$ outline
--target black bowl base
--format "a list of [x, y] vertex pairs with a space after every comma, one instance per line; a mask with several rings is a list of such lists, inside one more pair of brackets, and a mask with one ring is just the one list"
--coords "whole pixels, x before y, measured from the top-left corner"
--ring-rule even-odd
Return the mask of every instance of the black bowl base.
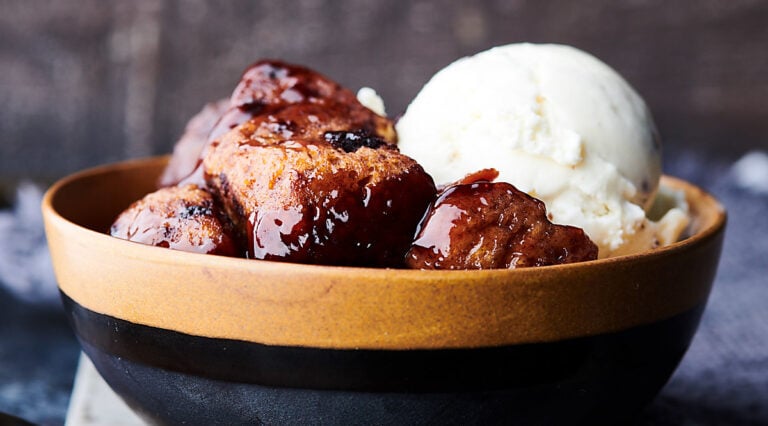
[[[673, 372], [688, 347], [703, 309], [703, 305], [669, 319], [614, 333], [550, 343], [540, 343], [481, 349], [398, 351], [271, 347], [245, 342], [203, 338], [135, 324], [90, 311], [63, 295], [67, 312], [84, 349], [104, 379], [135, 411], [152, 423], [205, 425], [270, 424], [609, 424], [626, 422], [655, 396]], [[226, 354], [213, 349], [225, 347]]]

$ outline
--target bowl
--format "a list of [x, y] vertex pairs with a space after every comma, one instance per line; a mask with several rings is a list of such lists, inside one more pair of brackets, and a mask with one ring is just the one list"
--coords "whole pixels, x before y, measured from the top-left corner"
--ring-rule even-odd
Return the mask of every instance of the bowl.
[[359, 423], [393, 424], [584, 423], [614, 422], [631, 417], [654, 397], [672, 374], [691, 341], [706, 303], [718, 264], [726, 218], [724, 208], [711, 196], [692, 184], [666, 176], [662, 184], [684, 191], [693, 216], [688, 237], [676, 244], [640, 254], [573, 264], [513, 270], [431, 271], [322, 266], [240, 259], [180, 252], [116, 239], [104, 234], [118, 213], [152, 189], [168, 158], [161, 157], [103, 166], [63, 178], [46, 193], [43, 204], [46, 231], [64, 307], [83, 350], [109, 385], [143, 418], [160, 424]]

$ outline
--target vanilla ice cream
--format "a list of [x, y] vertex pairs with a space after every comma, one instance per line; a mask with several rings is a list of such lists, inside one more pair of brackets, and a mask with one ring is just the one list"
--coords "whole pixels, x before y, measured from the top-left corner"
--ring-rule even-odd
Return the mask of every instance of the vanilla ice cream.
[[[495, 168], [500, 172], [497, 181], [505, 181], [544, 201], [553, 222], [581, 227], [599, 247], [599, 257], [605, 257], [634, 252], [675, 241], [688, 223], [684, 200], [679, 202], [656, 222], [645, 217], [656, 198], [661, 171], [660, 147], [653, 120], [643, 100], [618, 73], [591, 55], [571, 47], [559, 45], [514, 44], [495, 48], [457, 61], [435, 74], [413, 101], [397, 124], [400, 150], [420, 162], [439, 184], [450, 183], [483, 168]], [[667, 199], [676, 199], [673, 193]]]

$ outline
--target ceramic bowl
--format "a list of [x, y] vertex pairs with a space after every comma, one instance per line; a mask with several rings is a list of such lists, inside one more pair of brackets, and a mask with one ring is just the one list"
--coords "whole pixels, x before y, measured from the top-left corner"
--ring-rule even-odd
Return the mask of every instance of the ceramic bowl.
[[46, 232], [66, 312], [85, 352], [110, 386], [141, 416], [155, 423], [180, 424], [336, 423], [421, 424], [609, 422], [629, 418], [650, 401], [665, 383], [687, 349], [705, 305], [717, 267], [725, 225], [725, 210], [713, 197], [689, 183], [665, 176], [662, 184], [684, 191], [692, 212], [690, 236], [677, 244], [641, 254], [575, 264], [514, 270], [430, 271], [318, 266], [239, 259], [174, 251], [120, 240], [104, 234], [117, 213], [152, 189], [167, 158], [155, 158], [94, 168], [63, 179], [49, 190], [43, 202]]

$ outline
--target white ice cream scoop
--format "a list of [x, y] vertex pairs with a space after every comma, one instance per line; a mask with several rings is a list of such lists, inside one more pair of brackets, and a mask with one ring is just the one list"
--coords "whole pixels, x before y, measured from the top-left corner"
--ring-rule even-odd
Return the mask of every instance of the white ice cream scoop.
[[581, 227], [600, 248], [600, 258], [668, 243], [667, 237], [647, 230], [656, 226], [646, 218], [658, 189], [661, 172], [661, 152], [655, 126], [645, 102], [616, 71], [588, 53], [562, 45], [512, 44], [499, 47], [456, 61], [434, 75], [409, 106], [397, 125], [400, 150], [420, 162], [438, 183], [449, 183], [477, 170], [492, 167], [500, 172], [498, 181], [505, 181], [544, 201], [554, 222]]

